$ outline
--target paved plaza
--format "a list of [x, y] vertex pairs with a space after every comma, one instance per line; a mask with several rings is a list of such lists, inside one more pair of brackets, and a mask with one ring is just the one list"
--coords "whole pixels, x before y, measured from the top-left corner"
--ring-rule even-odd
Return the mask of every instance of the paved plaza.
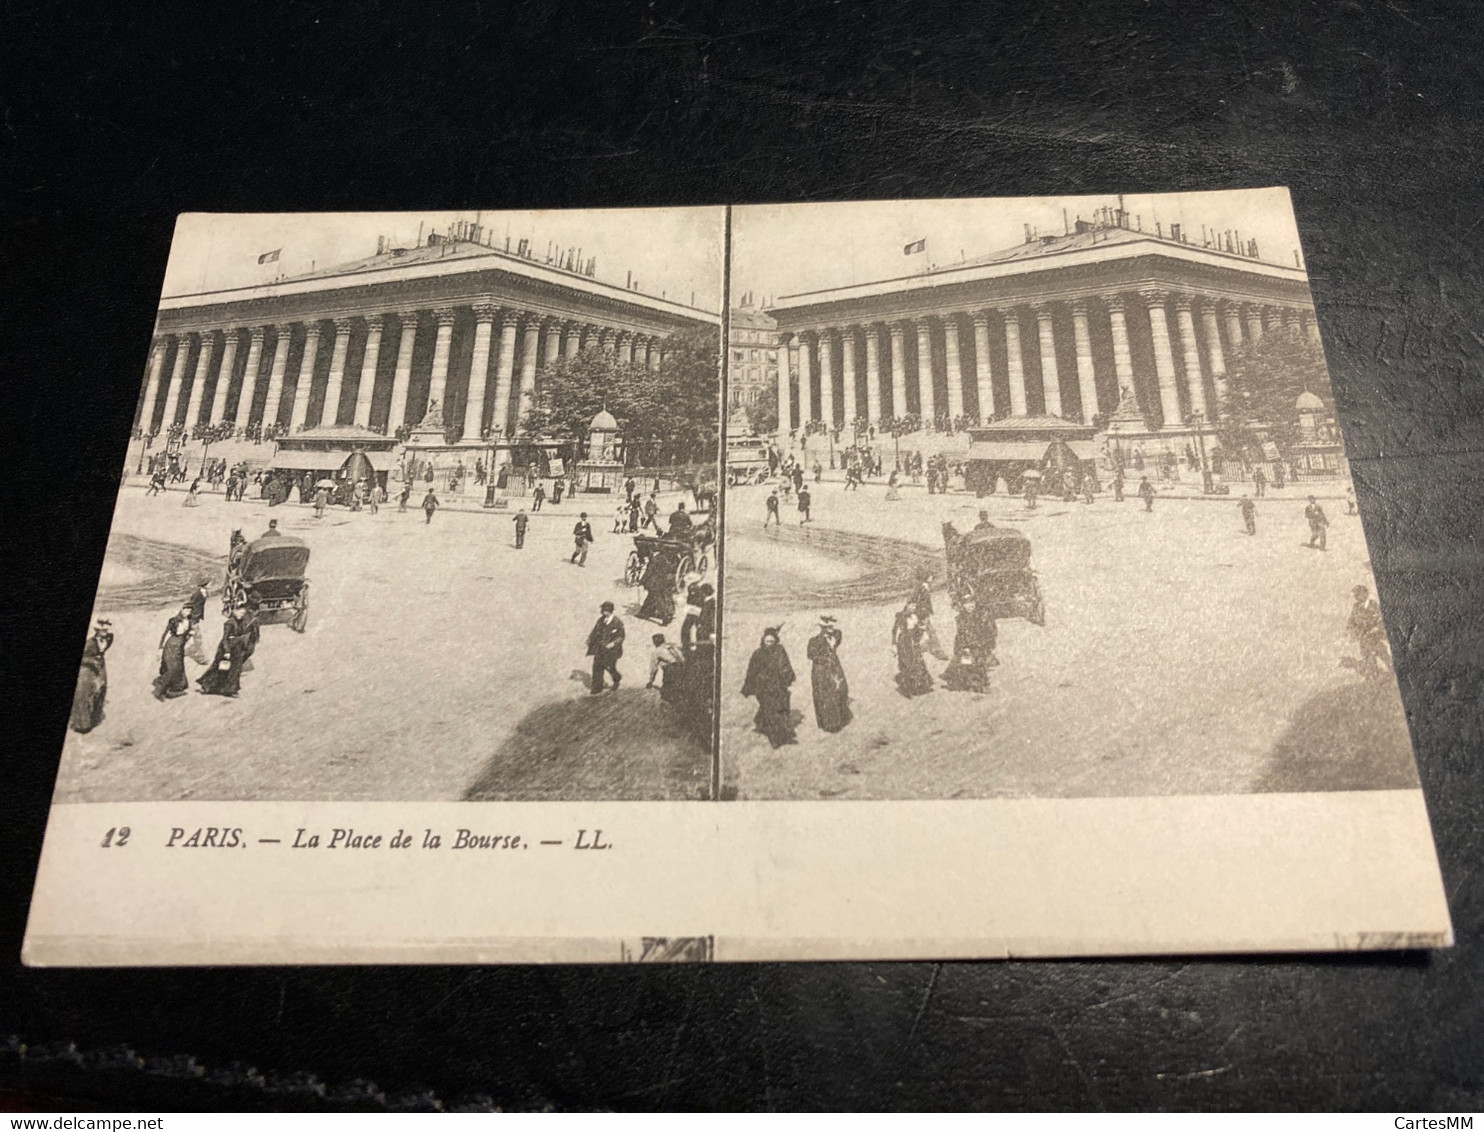
[[[814, 522], [802, 527], [791, 499], [783, 504], [783, 526], [763, 529], [765, 486], [733, 489], [728, 493], [721, 718], [724, 792], [745, 799], [883, 799], [1170, 794], [1415, 787], [1404, 709], [1392, 681], [1363, 681], [1353, 664], [1358, 652], [1345, 633], [1352, 586], [1372, 583], [1360, 518], [1345, 513], [1342, 484], [1320, 492], [1330, 523], [1327, 551], [1310, 549], [1303, 511], [1309, 489], [1292, 485], [1257, 502], [1257, 535], [1246, 535], [1235, 497], [1160, 497], [1149, 514], [1135, 496], [1119, 504], [1105, 490], [1092, 505], [1043, 499], [1033, 512], [1016, 496], [928, 495], [923, 487], [905, 486], [894, 503], [879, 483], [851, 492], [829, 474], [812, 490]], [[1046, 626], [1002, 620], [988, 694], [938, 689], [909, 700], [895, 688], [891, 628], [920, 564], [933, 567], [937, 631], [951, 649], [954, 618], [944, 583], [941, 522], [971, 529], [982, 506], [995, 524], [1017, 527], [1029, 537], [1047, 608]], [[766, 626], [780, 625], [798, 680], [792, 691], [800, 742], [774, 750], [751, 725], [756, 703], [739, 695], [749, 657]], [[815, 727], [805, 646], [823, 613], [837, 616], [854, 721], [831, 735]], [[945, 665], [927, 657], [935, 675]]]
[[[441, 510], [426, 524], [416, 492], [406, 513], [398, 513], [395, 498], [376, 514], [333, 508], [319, 521], [308, 505], [225, 502], [219, 492], [186, 509], [181, 488], [146, 498], [142, 478], [121, 489], [97, 610], [112, 620], [116, 640], [107, 657], [109, 680], [105, 721], [87, 736], [68, 731], [56, 792], [58, 802], [114, 800], [299, 800], [694, 799], [709, 790], [710, 759], [645, 685], [651, 623], [632, 617], [643, 592], [621, 583], [630, 538], [609, 533], [613, 503], [608, 496], [581, 496], [533, 515], [524, 549], [515, 549], [512, 512], [484, 511], [470, 501]], [[191, 694], [162, 703], [151, 696], [164, 624], [201, 576], [212, 581], [204, 644], [210, 657], [221, 634], [219, 589], [232, 528], [256, 539], [271, 518], [311, 547], [309, 622], [302, 636], [285, 625], [266, 625], [238, 699], [198, 694], [193, 685], [203, 666], [187, 661]], [[613, 600], [628, 629], [621, 691], [590, 698], [585, 641], [603, 600]], [[588, 510], [596, 539], [585, 568], [567, 564], [579, 510]], [[667, 512], [680, 495], [661, 496]]]

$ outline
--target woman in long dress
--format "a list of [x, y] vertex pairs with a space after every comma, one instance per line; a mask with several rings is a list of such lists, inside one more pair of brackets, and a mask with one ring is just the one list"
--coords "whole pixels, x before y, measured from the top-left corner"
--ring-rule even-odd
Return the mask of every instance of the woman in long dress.
[[107, 686], [107, 671], [104, 656], [114, 639], [109, 621], [99, 620], [84, 647], [69, 723], [72, 730], [85, 734], [97, 727], [103, 720]]
[[638, 615], [666, 626], [673, 620], [675, 613], [675, 573], [679, 563], [676, 551], [661, 544], [656, 546], [647, 563], [641, 584], [646, 590], [646, 596]]
[[934, 683], [923, 659], [921, 643], [925, 630], [913, 602], [909, 601], [903, 609], [897, 614], [893, 628], [893, 644], [896, 651], [898, 667], [896, 680], [900, 693], [909, 698], [934, 691]]
[[161, 655], [159, 673], [154, 682], [153, 696], [160, 701], [185, 695], [188, 690], [188, 682], [185, 666], [185, 654], [193, 623], [190, 606], [183, 606], [177, 615], [169, 619], [160, 643]]
[[757, 698], [758, 706], [754, 721], [757, 730], [766, 736], [774, 749], [797, 742], [791, 711], [790, 687], [796, 678], [789, 659], [781, 643], [779, 629], [769, 628], [763, 632], [760, 645], [751, 656], [741, 694]]
[[201, 691], [206, 694], [235, 697], [239, 691], [243, 667], [251, 658], [259, 637], [259, 628], [256, 618], [249, 613], [245, 605], [237, 605], [224, 623], [223, 634], [211, 666], [197, 681]]
[[841, 731], [851, 720], [848, 683], [837, 652], [844, 635], [835, 625], [833, 616], [826, 615], [821, 618], [820, 632], [808, 641], [807, 656], [811, 663], [811, 681], [816, 721], [821, 730], [833, 733]]
[[898, 472], [894, 469], [890, 474], [888, 479], [887, 492], [885, 497], [887, 501], [897, 501], [901, 498], [898, 488]]

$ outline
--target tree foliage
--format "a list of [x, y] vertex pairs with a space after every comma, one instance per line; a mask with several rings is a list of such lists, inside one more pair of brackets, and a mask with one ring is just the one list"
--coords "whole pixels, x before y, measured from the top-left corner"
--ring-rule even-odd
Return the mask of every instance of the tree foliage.
[[667, 340], [664, 361], [653, 371], [641, 364], [624, 364], [616, 354], [595, 347], [570, 358], [561, 358], [541, 369], [538, 375], [536, 400], [522, 422], [529, 435], [586, 440], [592, 419], [605, 408], [618, 422], [628, 463], [650, 466], [714, 462], [717, 456], [719, 412], [718, 331], [710, 328], [679, 334]]
[[1321, 347], [1297, 329], [1277, 329], [1265, 333], [1258, 341], [1241, 344], [1226, 355], [1228, 395], [1224, 418], [1218, 426], [1224, 449], [1245, 454], [1263, 440], [1271, 440], [1283, 450], [1296, 439], [1298, 423], [1296, 401], [1305, 390], [1318, 396], [1332, 413], [1331, 388]]
[[779, 425], [775, 384], [774, 396], [762, 398], [746, 407], [746, 413], [749, 430], [755, 435], [764, 436], [777, 432]]

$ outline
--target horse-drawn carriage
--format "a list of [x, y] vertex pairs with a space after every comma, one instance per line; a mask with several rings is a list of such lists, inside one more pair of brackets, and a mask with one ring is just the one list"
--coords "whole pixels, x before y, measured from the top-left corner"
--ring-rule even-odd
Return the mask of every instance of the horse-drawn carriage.
[[1031, 543], [1019, 530], [985, 526], [960, 534], [951, 523], [944, 523], [942, 528], [946, 553], [948, 586], [954, 608], [961, 611], [968, 607], [991, 619], [1023, 618], [1038, 626], [1045, 625], [1045, 604], [1036, 572], [1031, 566]]
[[665, 567], [668, 574], [673, 561], [674, 588], [677, 592], [685, 588], [687, 577], [694, 574], [704, 574], [710, 566], [710, 556], [715, 540], [713, 524], [709, 520], [681, 534], [672, 533], [665, 536], [634, 534], [634, 546], [626, 560], [624, 578], [626, 585], [637, 586], [643, 582], [653, 561]]
[[311, 552], [304, 542], [291, 536], [273, 533], [247, 544], [230, 556], [223, 593], [224, 606], [229, 611], [237, 605], [244, 604], [255, 613], [259, 624], [287, 624], [296, 632], [304, 633], [307, 623], [309, 582], [304, 575]]

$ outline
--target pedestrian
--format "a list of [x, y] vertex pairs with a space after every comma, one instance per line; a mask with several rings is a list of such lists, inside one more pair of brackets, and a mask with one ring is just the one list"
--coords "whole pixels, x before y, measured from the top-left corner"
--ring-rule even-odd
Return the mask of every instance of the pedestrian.
[[673, 620], [675, 613], [676, 574], [679, 564], [679, 551], [670, 544], [660, 542], [655, 544], [646, 562], [641, 584], [647, 593], [637, 616], [666, 626]]
[[558, 478], [554, 481], [552, 495], [552, 501], [553, 505], [559, 505], [561, 502], [565, 485], [565, 479]]
[[1379, 607], [1375, 600], [1370, 600], [1367, 586], [1355, 586], [1352, 591], [1354, 602], [1347, 623], [1347, 631], [1356, 641], [1360, 649], [1362, 674], [1369, 678], [1384, 674], [1390, 670], [1389, 648]]
[[812, 500], [812, 496], [809, 490], [801, 487], [798, 492], [798, 510], [800, 514], [800, 525], [812, 521], [810, 511]]
[[532, 496], [533, 502], [532, 513], [539, 512], [546, 497], [546, 493], [543, 485], [538, 482], [535, 486]]
[[237, 603], [224, 624], [223, 634], [212, 664], [197, 681], [200, 691], [205, 694], [236, 697], [240, 690], [241, 675], [245, 665], [249, 662], [259, 638], [258, 620], [250, 614], [245, 603]]
[[582, 512], [578, 521], [573, 528], [574, 549], [568, 563], [585, 567], [589, 547], [594, 541], [592, 530], [587, 520], [586, 512]]
[[147, 497], [158, 494], [165, 489], [165, 473], [161, 470], [156, 470], [151, 476], [149, 488], [146, 493]]
[[1138, 494], [1145, 504], [1145, 508], [1146, 512], [1152, 512], [1153, 505], [1155, 497], [1155, 490], [1146, 476], [1141, 476], [1138, 490]]
[[1125, 484], [1125, 480], [1122, 468], [1120, 466], [1116, 471], [1113, 481], [1114, 501], [1119, 502], [1125, 501], [1124, 488]]
[[1358, 510], [1353, 486], [1347, 486], [1346, 491], [1346, 513], [1350, 515], [1358, 514]]
[[1255, 504], [1249, 496], [1245, 494], [1241, 498], [1238, 505], [1243, 519], [1247, 534], [1251, 536], [1256, 534], [1255, 513]]
[[411, 480], [407, 480], [399, 494], [399, 504], [398, 509], [399, 513], [406, 513], [412, 490]]
[[933, 691], [934, 683], [923, 659], [921, 643], [925, 630], [914, 603], [909, 600], [895, 617], [892, 632], [892, 643], [897, 659], [897, 673], [895, 677], [899, 692], [908, 699]]
[[652, 643], [649, 672], [646, 688], [654, 689], [656, 677], [662, 677], [659, 696], [663, 702], [673, 702], [679, 683], [679, 666], [684, 664], [685, 660], [680, 648], [672, 643], [668, 643], [663, 634], [654, 634], [651, 639]]
[[527, 526], [529, 522], [529, 517], [524, 509], [520, 509], [512, 520], [515, 526], [515, 547], [519, 549], [523, 548]]
[[657, 516], [659, 508], [655, 493], [651, 493], [644, 503], [644, 517], [642, 528], [652, 528], [657, 535], [661, 533], [658, 525]]
[[187, 507], [194, 507], [199, 505], [199, 494], [201, 482], [201, 476], [198, 474], [192, 481], [188, 490], [188, 494], [183, 502], [182, 506]]
[[188, 692], [189, 688], [185, 667], [185, 655], [186, 645], [192, 629], [190, 605], [182, 605], [178, 613], [168, 620], [159, 645], [161, 654], [158, 673], [153, 683], [153, 696], [159, 701], [184, 695]]
[[626, 479], [625, 484], [626, 502], [632, 502], [635, 495], [636, 487], [636, 482], [632, 476]]
[[886, 497], [886, 501], [900, 501], [900, 494], [898, 488], [898, 471], [894, 468], [888, 477]]
[[996, 662], [992, 653], [997, 642], [997, 626], [993, 617], [978, 611], [973, 597], [965, 595], [956, 614], [956, 622], [953, 659], [943, 674], [944, 685], [951, 690], [963, 690], [981, 693], [988, 692], [988, 668]]
[[1267, 477], [1262, 467], [1259, 465], [1254, 468], [1252, 476], [1255, 494], [1257, 498], [1264, 498], [1265, 492], [1267, 481]]
[[786, 651], [781, 644], [781, 626], [764, 629], [759, 647], [751, 655], [741, 692], [744, 697], [755, 697], [759, 704], [753, 720], [756, 730], [765, 735], [773, 748], [798, 743], [792, 716], [790, 687], [796, 678]]
[[321, 485], [316, 488], [314, 499], [314, 518], [319, 519], [323, 518], [330, 501], [331, 493], [328, 487]]
[[771, 490], [765, 502], [766, 511], [764, 524], [765, 528], [771, 521], [781, 527], [781, 521], [778, 496], [776, 490]]
[[105, 656], [114, 639], [110, 621], [102, 618], [96, 622], [92, 634], [84, 646], [68, 724], [72, 730], [85, 734], [96, 728], [103, 721], [107, 687], [107, 671]]
[[1281, 489], [1285, 486], [1286, 470], [1283, 463], [1280, 461], [1274, 464], [1274, 485], [1275, 489]]
[[1023, 478], [1023, 491], [1027, 509], [1036, 509], [1040, 483], [1040, 475], [1027, 472]]
[[605, 690], [605, 674], [612, 677], [612, 690], [616, 692], [621, 684], [621, 676], [616, 666], [623, 653], [625, 631], [623, 623], [614, 614], [613, 602], [605, 601], [600, 605], [600, 616], [588, 635], [587, 644], [587, 655], [592, 657], [590, 693], [596, 695]]
[[1322, 551], [1326, 549], [1328, 520], [1322, 508], [1318, 503], [1315, 496], [1310, 495], [1304, 514], [1310, 528], [1310, 537], [1308, 545], [1311, 549], [1316, 547]]
[[379, 483], [374, 480], [368, 484], [366, 500], [369, 511], [373, 514], [379, 513], [379, 505], [381, 501], [382, 489]]
[[627, 527], [628, 521], [628, 506], [624, 503], [619, 503], [616, 508], [613, 519], [612, 533], [623, 533]]
[[917, 572], [917, 581], [911, 601], [922, 626], [929, 653], [939, 660], [949, 660], [936, 631], [934, 620], [935, 609], [931, 592], [931, 572], [925, 567], [920, 567]]
[[201, 577], [195, 590], [186, 604], [191, 620], [191, 628], [186, 647], [186, 655], [198, 664], [206, 664], [207, 660], [202, 643], [202, 628], [208, 594], [209, 580]]
[[817, 459], [813, 465], [813, 469], [814, 482], [817, 484], [821, 482], [822, 478], [822, 465]]
[[434, 513], [440, 507], [440, 502], [436, 496], [434, 489], [430, 487], [422, 502], [422, 508], [425, 514], [425, 525], [430, 524]]
[[851, 720], [848, 683], [838, 653], [843, 636], [832, 615], [822, 615], [818, 633], [807, 643], [807, 657], [811, 663], [811, 681], [816, 721], [821, 730], [832, 733], [840, 732]]

